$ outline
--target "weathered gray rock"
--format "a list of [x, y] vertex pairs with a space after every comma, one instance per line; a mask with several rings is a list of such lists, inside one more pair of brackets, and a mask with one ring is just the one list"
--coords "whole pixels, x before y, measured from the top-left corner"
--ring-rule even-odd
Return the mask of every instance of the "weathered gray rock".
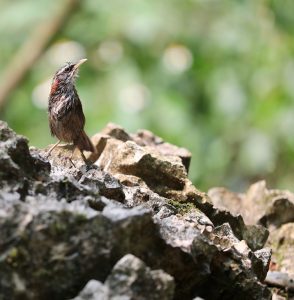
[[207, 216], [212, 220], [215, 225], [221, 225], [225, 223], [229, 223], [233, 231], [237, 238], [241, 240], [244, 239], [248, 244], [252, 250], [256, 250], [260, 249], [264, 246], [269, 234], [268, 230], [264, 226], [258, 225], [245, 225], [243, 218], [240, 214], [233, 215], [227, 208], [226, 210], [215, 208], [206, 212]]
[[[229, 299], [233, 297], [240, 299], [270, 299], [271, 295], [266, 286], [261, 283], [265, 276], [270, 258], [270, 251], [261, 248], [264, 242], [266, 233], [261, 227], [246, 226], [241, 216], [236, 216], [213, 207], [209, 197], [195, 188], [189, 180], [187, 175], [189, 155], [187, 151], [165, 143], [151, 133], [146, 131], [131, 135], [115, 125], [108, 126], [94, 141], [99, 158], [88, 157], [98, 162], [91, 166], [85, 165], [77, 151], [73, 157], [74, 167], [67, 158], [71, 155], [72, 147], [68, 146], [57, 147], [47, 161], [46, 151], [33, 148], [28, 149], [27, 141], [10, 130], [4, 122], [0, 123], [0, 177], [1, 181], [0, 204], [0, 300], [13, 299], [67, 299], [76, 297], [85, 285], [91, 280], [85, 291], [91, 297], [101, 292], [101, 297], [112, 292], [143, 297], [156, 295], [160, 298], [171, 299], [171, 275], [175, 280], [174, 299], [192, 299], [198, 296], [207, 299]], [[131, 276], [124, 277], [125, 272]], [[144, 285], [140, 280], [144, 277]], [[124, 290], [129, 285], [130, 289]]]
[[259, 262], [255, 264], [255, 272], [258, 273], [262, 274], [261, 281], [263, 282], [267, 274], [271, 260], [272, 254], [272, 249], [270, 248], [264, 248], [254, 252], [255, 257], [259, 260]]
[[23, 137], [18, 135], [9, 128], [6, 123], [0, 121], [0, 186], [2, 197], [10, 197], [9, 193], [16, 193], [20, 199], [23, 199], [28, 192], [31, 182], [42, 182], [47, 180], [50, 172], [50, 164], [41, 160], [30, 154], [27, 142], [29, 142]]
[[[266, 281], [269, 285], [277, 286], [290, 291], [294, 277], [293, 261], [294, 257], [294, 194], [288, 191], [274, 190], [267, 189], [265, 181], [260, 181], [250, 186], [247, 192], [243, 194], [237, 194], [223, 188], [213, 188], [208, 192], [215, 206], [222, 212], [234, 212], [235, 218], [241, 215], [246, 223], [253, 225], [246, 226], [246, 230], [243, 230], [243, 238], [249, 242], [251, 249], [261, 249], [254, 252], [255, 256], [262, 261], [254, 264], [255, 272], [263, 274]], [[268, 233], [269, 235], [266, 245], [268, 248], [262, 249]], [[264, 226], [268, 227], [268, 231], [263, 234]], [[269, 259], [272, 251], [272, 259], [271, 264]], [[270, 273], [266, 273], [270, 267]], [[275, 293], [273, 297], [279, 297]], [[287, 297], [291, 298], [290, 293]]]
[[151, 271], [142, 261], [132, 255], [128, 254], [119, 260], [108, 277], [105, 283], [109, 290], [110, 299], [119, 299], [120, 297], [125, 299], [152, 300], [164, 300], [173, 299], [174, 289], [174, 281], [172, 277], [160, 270]]
[[[35, 201], [28, 199], [22, 204], [12, 205], [10, 212], [1, 224], [1, 228], [8, 228], [10, 220], [16, 220], [18, 226], [13, 232], [13, 236], [5, 232], [1, 238], [1, 249], [5, 250], [1, 256], [0, 262], [1, 294], [0, 298], [4, 295], [3, 299], [15, 299], [19, 297], [34, 299], [63, 299], [71, 295], [87, 281], [93, 277], [103, 281], [111, 270], [114, 261], [130, 251], [142, 257], [149, 256], [148, 252], [156, 253], [156, 247], [160, 244], [164, 245], [157, 235], [157, 231], [150, 214], [147, 210], [138, 208], [128, 209], [119, 208], [110, 210], [104, 209], [103, 213], [96, 212], [77, 200], [70, 203], [63, 201], [54, 201], [41, 197]], [[149, 229], [149, 238], [141, 239], [140, 243], [136, 243], [144, 234], [145, 228]], [[17, 289], [18, 285], [24, 286], [24, 290]], [[154, 264], [158, 258], [154, 258]]]
[[187, 252], [191, 252], [191, 246], [195, 238], [196, 238], [200, 235], [201, 237], [203, 232], [206, 228], [206, 226], [211, 228], [214, 226], [211, 222], [202, 212], [195, 208], [187, 212], [182, 215], [171, 214], [163, 218], [158, 217], [160, 216], [155, 215], [155, 221], [160, 224], [160, 231], [161, 235], [165, 240], [166, 242], [174, 247], [178, 247]]
[[107, 287], [103, 285], [104, 284], [99, 281], [95, 280], [90, 280], [79, 294], [78, 296], [72, 299], [73, 300], [109, 300], [109, 291]]
[[182, 164], [180, 159], [176, 159], [172, 160], [161, 156], [152, 149], [147, 149], [138, 145], [134, 142], [128, 141], [124, 143], [117, 140], [112, 144], [111, 144], [109, 139], [105, 149], [105, 150], [100, 157], [98, 162], [101, 167], [113, 174], [124, 174], [136, 176], [142, 179], [152, 190], [159, 191], [159, 194], [164, 194], [165, 190], [175, 189], [176, 190], [182, 190], [185, 184], [185, 179], [187, 178], [187, 174]]
[[100, 169], [91, 168], [93, 169], [86, 171], [86, 172], [81, 178], [78, 183], [80, 183], [87, 186], [88, 187], [93, 191], [93, 190], [100, 194], [101, 195], [121, 202], [125, 199], [125, 195], [123, 191], [123, 188], [119, 181], [115, 178], [109, 174], [104, 172]]
[[276, 271], [269, 271], [265, 280], [269, 285], [282, 288], [289, 291], [294, 292], [294, 279], [292, 274], [292, 278], [288, 273]]
[[275, 265], [275, 270], [290, 274], [289, 277], [294, 279], [294, 263], [293, 265], [294, 257], [294, 223], [283, 224], [280, 228], [276, 228], [272, 230], [268, 241], [267, 246], [273, 249], [273, 253], [272, 264]]
[[136, 134], [132, 134], [131, 136], [132, 138], [138, 145], [143, 146], [149, 146], [156, 149], [160, 154], [166, 157], [179, 157], [181, 160], [187, 171], [188, 172], [191, 159], [191, 154], [187, 149], [178, 147], [169, 143], [164, 142], [162, 139], [157, 136], [156, 136], [151, 132], [147, 130], [139, 130]]
[[152, 270], [145, 265], [143, 261], [130, 254], [123, 257], [118, 261], [105, 281], [104, 286], [101, 282], [94, 280], [90, 280], [77, 297], [72, 300], [115, 300], [122, 299], [129, 300], [133, 299], [140, 300], [169, 300], [173, 299], [174, 291], [174, 281], [172, 277], [161, 270]]
[[[263, 285], [260, 281], [254, 281], [249, 279], [256, 274], [256, 262], [255, 260], [256, 256], [249, 250], [247, 255], [247, 249], [246, 245], [240, 247], [236, 244], [226, 248], [222, 249], [215, 245], [208, 239], [206, 239], [202, 236], [198, 236], [198, 238], [194, 239], [191, 250], [195, 261], [202, 265], [199, 271], [202, 275], [204, 271], [207, 278], [209, 278], [202, 287], [204, 291], [206, 288], [206, 293], [201, 292], [198, 294], [206, 299], [222, 299], [224, 292], [226, 299], [271, 299], [271, 294], [267, 287]], [[259, 272], [259, 276], [265, 276], [263, 271], [263, 274]], [[225, 280], [228, 285], [222, 285]], [[233, 282], [238, 282], [238, 284], [233, 284]], [[259, 259], [257, 263], [261, 263]], [[239, 292], [241, 288], [242, 293]], [[250, 280], [245, 280], [246, 278]]]
[[149, 189], [164, 197], [176, 199], [178, 201], [186, 201], [195, 202], [202, 207], [210, 207], [209, 198], [195, 188], [187, 177], [187, 172], [191, 156], [190, 152], [186, 150], [164, 142], [158, 137], [147, 131], [140, 131], [136, 134], [130, 135], [125, 132], [121, 127], [113, 124], [109, 124], [106, 128], [102, 130], [103, 135], [95, 136], [96, 145], [105, 144], [97, 163], [104, 171], [111, 173], [122, 182], [131, 185], [138, 184], [147, 185]]
[[267, 227], [272, 226], [278, 227], [289, 222], [294, 222], [294, 194], [288, 191], [272, 190], [267, 189], [265, 181], [260, 181], [250, 186], [246, 194], [237, 194], [222, 188], [213, 188], [208, 193], [211, 198], [214, 205], [218, 208], [222, 210], [226, 209], [235, 214], [241, 214], [246, 224], [250, 225], [261, 224]]

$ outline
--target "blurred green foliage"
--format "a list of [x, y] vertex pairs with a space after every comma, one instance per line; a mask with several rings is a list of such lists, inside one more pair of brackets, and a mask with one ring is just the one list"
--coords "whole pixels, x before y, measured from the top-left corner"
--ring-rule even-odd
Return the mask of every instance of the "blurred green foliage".
[[[117, 123], [132, 132], [140, 128], [147, 128], [171, 143], [188, 148], [193, 154], [190, 177], [202, 191], [212, 186], [227, 186], [236, 190], [242, 190], [251, 182], [261, 178], [267, 179], [271, 186], [291, 189], [294, 178], [294, 29], [294, 1], [218, 0], [187, 0], [183, 1], [169, 0], [114, 0], [110, 1], [84, 0], [22, 83], [13, 93], [0, 117], [8, 122], [13, 129], [29, 138], [31, 145], [42, 147], [54, 141], [49, 134], [46, 111], [49, 84], [54, 73], [64, 62], [86, 57], [90, 60], [82, 66], [77, 85], [87, 119], [86, 130], [90, 135], [96, 133], [110, 121]], [[0, 70], [4, 69], [17, 50], [41, 22], [57, 12], [62, 0], [1, 0], [0, 5]]]

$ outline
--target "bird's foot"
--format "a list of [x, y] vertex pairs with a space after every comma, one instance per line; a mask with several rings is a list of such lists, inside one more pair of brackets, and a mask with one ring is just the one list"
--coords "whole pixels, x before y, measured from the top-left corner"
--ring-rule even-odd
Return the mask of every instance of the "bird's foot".
[[60, 160], [62, 164], [66, 166], [67, 164], [68, 166], [68, 161], [69, 161], [71, 165], [75, 168], [77, 168], [72, 159], [72, 157], [67, 156], [63, 156]]
[[52, 151], [47, 151], [46, 153], [45, 151], [44, 158], [44, 159], [49, 161], [50, 156], [51, 158]]
[[93, 162], [86, 158], [83, 152], [81, 150], [80, 152], [81, 156], [86, 166], [89, 167], [93, 164]]
[[74, 164], [71, 158], [68, 158], [73, 167], [77, 169], [76, 165]]

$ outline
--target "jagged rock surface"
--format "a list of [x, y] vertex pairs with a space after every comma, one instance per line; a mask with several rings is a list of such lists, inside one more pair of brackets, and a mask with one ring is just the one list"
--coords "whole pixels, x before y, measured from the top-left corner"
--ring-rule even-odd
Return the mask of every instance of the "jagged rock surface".
[[[209, 197], [195, 188], [189, 180], [187, 174], [191, 157], [188, 151], [166, 143], [148, 131], [141, 131], [136, 134], [128, 134], [118, 126], [111, 124], [93, 138], [98, 153], [87, 157], [96, 164], [87, 167], [76, 152], [74, 159], [75, 167], [65, 158], [71, 154], [71, 147], [57, 147], [47, 161], [45, 151], [33, 148], [29, 150], [26, 139], [16, 134], [2, 121], [0, 127], [0, 279], [0, 299], [64, 299], [83, 297], [84, 293], [78, 294], [90, 280], [90, 289], [103, 296], [109, 289], [125, 299], [132, 299], [132, 279], [139, 290], [140, 299], [149, 299], [157, 293], [163, 299], [192, 299], [198, 296], [207, 299], [271, 299], [270, 290], [262, 283], [268, 269], [271, 253], [268, 248], [263, 248], [268, 233], [263, 227], [253, 224], [246, 226], [242, 217], [213, 207]], [[120, 284], [123, 279], [130, 288], [120, 289], [112, 284]], [[117, 276], [129, 272], [128, 276]], [[154, 293], [149, 290], [152, 285]]]
[[236, 194], [224, 188], [212, 188], [208, 193], [216, 207], [220, 209], [226, 209], [232, 213], [237, 214], [241, 214], [246, 224], [256, 225], [257, 224], [261, 224], [267, 227], [273, 226], [274, 227], [279, 227], [283, 224], [294, 222], [294, 194], [288, 191], [272, 190], [267, 189], [265, 181], [261, 181], [251, 185], [246, 194]]
[[161, 270], [150, 270], [141, 260], [130, 254], [128, 254], [119, 260], [113, 268], [110, 274], [107, 278], [104, 285], [100, 282], [95, 280], [90, 280], [80, 294], [72, 300], [100, 300], [131, 299], [135, 299], [140, 300], [145, 299], [148, 294], [150, 300], [172, 300], [174, 289], [174, 281], [172, 277]]
[[[272, 249], [273, 254], [271, 262], [270, 269], [265, 280], [272, 286], [277, 286], [289, 291], [294, 291], [294, 267], [293, 263], [294, 255], [294, 194], [286, 190], [279, 190], [267, 189], [265, 181], [260, 181], [250, 186], [247, 192], [243, 194], [236, 194], [224, 188], [212, 188], [208, 193], [211, 198], [214, 205], [222, 211], [233, 212], [235, 216], [240, 215], [246, 223], [255, 226], [259, 226], [264, 229], [263, 225], [268, 228], [269, 236], [266, 246]], [[292, 299], [293, 295], [288, 295], [280, 299]], [[258, 242], [261, 237], [257, 234], [257, 240], [252, 237], [252, 241]]]

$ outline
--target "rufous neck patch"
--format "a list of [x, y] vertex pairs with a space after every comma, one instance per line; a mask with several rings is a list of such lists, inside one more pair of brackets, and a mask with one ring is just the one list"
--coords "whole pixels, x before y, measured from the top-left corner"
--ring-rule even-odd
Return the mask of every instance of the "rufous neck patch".
[[55, 79], [52, 84], [51, 87], [50, 95], [51, 94], [53, 94], [57, 91], [59, 83], [58, 79]]

